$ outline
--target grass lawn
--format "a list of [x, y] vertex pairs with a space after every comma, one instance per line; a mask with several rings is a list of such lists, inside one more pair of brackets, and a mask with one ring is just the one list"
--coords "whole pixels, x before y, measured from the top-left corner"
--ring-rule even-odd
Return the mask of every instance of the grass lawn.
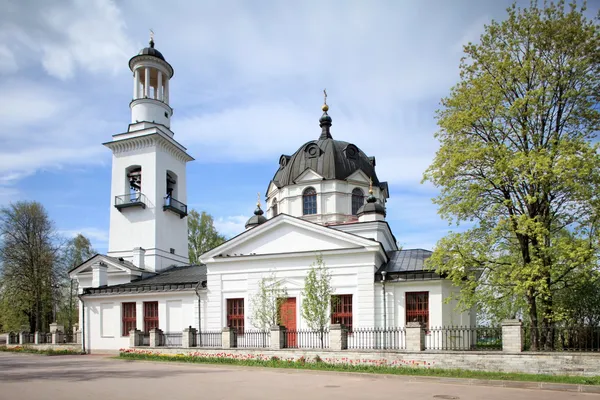
[[314, 370], [351, 372], [417, 376], [446, 377], [456, 378], [542, 382], [570, 384], [600, 385], [600, 376], [590, 377], [558, 375], [545, 375], [518, 373], [492, 372], [452, 369], [427, 368], [403, 366], [396, 367], [368, 365], [334, 364], [324, 362], [318, 357], [314, 360], [299, 359], [295, 361], [283, 360], [274, 356], [269, 360], [248, 357], [244, 359], [238, 359], [223, 357], [213, 357], [190, 355], [178, 355], [160, 354], [143, 352], [121, 352], [117, 358], [124, 359], [159, 361], [168, 362], [177, 362], [248, 366], [255, 366], [273, 368], [284, 368]]

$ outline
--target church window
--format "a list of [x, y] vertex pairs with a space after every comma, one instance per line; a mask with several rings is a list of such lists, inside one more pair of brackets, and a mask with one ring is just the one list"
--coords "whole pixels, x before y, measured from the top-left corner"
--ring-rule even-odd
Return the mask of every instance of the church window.
[[147, 333], [151, 330], [159, 327], [158, 303], [159, 302], [144, 302], [144, 332]]
[[272, 216], [274, 217], [278, 215], [278, 208], [277, 199], [275, 198], [272, 203]]
[[359, 188], [355, 188], [352, 192], [352, 215], [357, 215], [359, 209], [363, 206], [364, 202], [364, 192]]
[[227, 326], [231, 328], [235, 329], [238, 334], [243, 334], [244, 330], [244, 300], [242, 297], [237, 299], [227, 299]]
[[352, 297], [351, 293], [346, 295], [336, 295], [332, 296], [332, 309], [331, 324], [342, 324], [347, 327], [349, 332], [353, 331], [352, 330], [353, 319], [352, 310]]
[[315, 188], [306, 188], [303, 193], [303, 215], [317, 214], [317, 196]]
[[123, 327], [122, 334], [124, 336], [129, 336], [129, 332], [134, 329], [136, 329], [136, 302], [130, 302], [128, 303], [122, 303], [122, 329]]
[[406, 322], [421, 322], [422, 325], [427, 328], [429, 327], [429, 303], [428, 292], [406, 292]]

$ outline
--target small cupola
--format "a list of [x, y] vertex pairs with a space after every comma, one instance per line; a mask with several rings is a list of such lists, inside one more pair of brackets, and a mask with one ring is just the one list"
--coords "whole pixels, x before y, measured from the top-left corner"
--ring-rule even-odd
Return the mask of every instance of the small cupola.
[[385, 207], [377, 201], [377, 198], [373, 195], [372, 178], [370, 182], [369, 192], [369, 196], [366, 203], [358, 210], [357, 215], [360, 222], [365, 222], [374, 221], [385, 220], [386, 214]]
[[258, 194], [258, 197], [255, 211], [253, 216], [249, 218], [250, 219], [246, 222], [245, 227], [247, 230], [259, 225], [262, 224], [267, 221], [267, 218], [263, 215], [264, 213], [262, 209], [261, 210], [260, 198], [260, 194]]
[[319, 120], [319, 123], [322, 130], [319, 140], [332, 139], [332, 136], [330, 132], [330, 128], [332, 124], [332, 118], [328, 114], [329, 107], [326, 102], [327, 100], [327, 94], [325, 89], [323, 90], [324, 96], [324, 103], [322, 107], [323, 114]]

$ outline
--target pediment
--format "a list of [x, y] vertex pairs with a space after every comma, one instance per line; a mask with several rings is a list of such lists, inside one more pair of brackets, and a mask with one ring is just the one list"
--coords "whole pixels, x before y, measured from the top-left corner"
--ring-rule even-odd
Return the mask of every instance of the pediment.
[[208, 262], [217, 259], [245, 256], [267, 255], [326, 251], [330, 250], [351, 249], [365, 247], [380, 246], [377, 242], [361, 237], [309, 222], [285, 214], [281, 214], [265, 223], [247, 231], [201, 256], [201, 262]]
[[310, 168], [307, 168], [295, 181], [295, 183], [310, 182], [319, 181], [324, 179], [324, 177], [316, 172]]
[[99, 254], [95, 255], [70, 271], [69, 272], [69, 276], [73, 279], [78, 275], [92, 273], [92, 269], [94, 265], [101, 264], [106, 265], [108, 274], [118, 274], [141, 275], [141, 271], [129, 262], [125, 261], [122, 262], [117, 259]]
[[366, 184], [368, 185], [370, 182], [370, 177], [369, 177], [361, 170], [357, 170], [352, 174], [345, 179], [349, 182], [352, 182]]

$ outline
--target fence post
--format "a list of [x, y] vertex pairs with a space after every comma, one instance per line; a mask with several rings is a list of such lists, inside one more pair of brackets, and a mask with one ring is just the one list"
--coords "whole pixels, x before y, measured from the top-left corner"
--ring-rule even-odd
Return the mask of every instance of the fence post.
[[502, 321], [502, 350], [506, 352], [523, 352], [523, 343], [522, 321], [515, 319], [511, 319]]
[[425, 350], [425, 333], [421, 323], [419, 322], [408, 322], [406, 325], [406, 347], [407, 351], [412, 351], [419, 352]]
[[26, 333], [22, 331], [20, 331], [18, 337], [18, 343], [22, 345], [28, 343], [28, 340], [26, 338]]
[[163, 331], [158, 328], [154, 328], [150, 330], [149, 335], [149, 346], [152, 347], [158, 347], [164, 345], [163, 340], [161, 340], [163, 336]]
[[222, 347], [225, 348], [236, 348], [237, 346], [237, 336], [235, 333], [235, 329], [230, 327], [224, 327], [222, 330]]
[[346, 350], [348, 346], [347, 347], [348, 332], [346, 327], [342, 324], [331, 324], [330, 327], [330, 349], [335, 351], [336, 350]]
[[270, 329], [271, 337], [271, 349], [279, 350], [285, 348], [285, 342], [286, 328], [282, 326], [277, 325], [273, 325]]
[[189, 327], [184, 329], [183, 331], [182, 340], [182, 347], [184, 348], [195, 347], [197, 346], [196, 339], [197, 331], [196, 329], [189, 326]]
[[51, 334], [52, 336], [52, 344], [59, 344], [63, 342], [63, 333], [60, 331], [56, 331]]
[[34, 332], [34, 344], [40, 344], [41, 340], [41, 335], [42, 333], [38, 331]]
[[[132, 348], [143, 345], [143, 338], [142, 333], [140, 330], [136, 329], [132, 329], [129, 333], [129, 347]], [[78, 341], [79, 339], [81, 335], [78, 335]]]

